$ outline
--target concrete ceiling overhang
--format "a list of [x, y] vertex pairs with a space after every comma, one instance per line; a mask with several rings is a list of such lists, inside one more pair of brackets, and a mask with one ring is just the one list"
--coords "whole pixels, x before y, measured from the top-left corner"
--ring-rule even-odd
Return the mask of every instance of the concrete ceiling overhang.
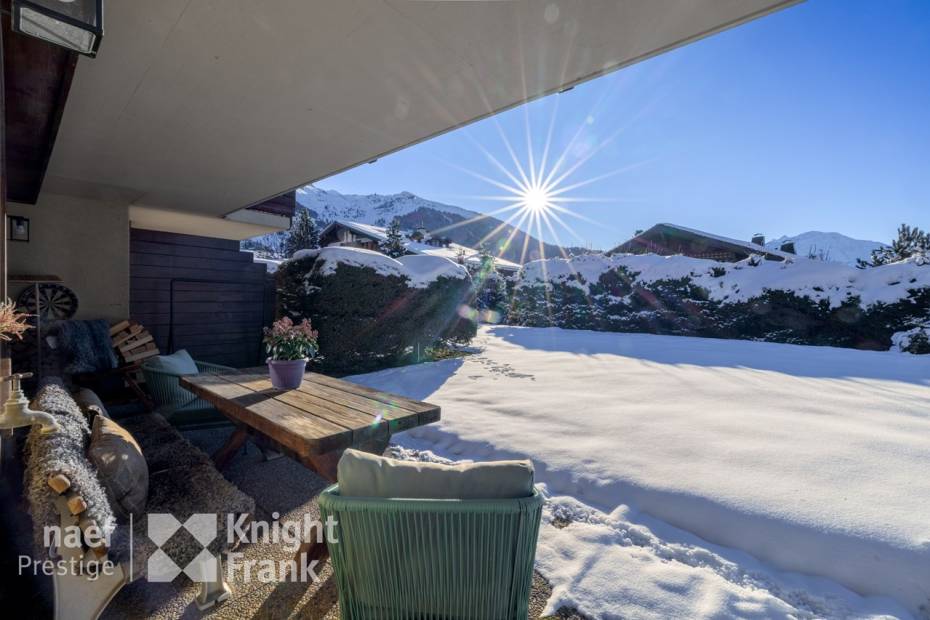
[[128, 202], [135, 205], [215, 216], [221, 216], [545, 94], [551, 93], [795, 3], [798, 0], [582, 0], [471, 2], [392, 0], [111, 0], [106, 3], [106, 33], [97, 58], [79, 60], [46, 178], [45, 191]]

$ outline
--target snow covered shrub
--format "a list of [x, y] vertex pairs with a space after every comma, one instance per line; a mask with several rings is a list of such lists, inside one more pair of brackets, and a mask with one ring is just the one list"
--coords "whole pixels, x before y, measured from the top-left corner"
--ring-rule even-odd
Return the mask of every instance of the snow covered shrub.
[[803, 259], [782, 262], [747, 260], [736, 263], [724, 263], [681, 256], [634, 255], [588, 256], [532, 262], [524, 266], [514, 290], [510, 319], [511, 324], [757, 340], [881, 350], [890, 347], [892, 334], [910, 328], [930, 315], [930, 266], [917, 254], [902, 262], [861, 270], [841, 264]]
[[426, 256], [407, 256], [397, 260], [378, 253], [354, 248], [326, 248], [317, 251], [298, 253], [294, 259], [282, 263], [277, 272], [278, 314], [296, 319], [309, 317], [318, 327], [322, 370], [340, 373], [365, 372], [415, 360], [417, 352], [445, 341], [467, 342], [476, 334], [476, 324], [459, 308], [471, 300], [471, 280], [465, 268], [446, 259]]
[[901, 352], [915, 354], [930, 354], [930, 320], [920, 325], [911, 329], [904, 331], [895, 333], [892, 337], [892, 349], [897, 350]]

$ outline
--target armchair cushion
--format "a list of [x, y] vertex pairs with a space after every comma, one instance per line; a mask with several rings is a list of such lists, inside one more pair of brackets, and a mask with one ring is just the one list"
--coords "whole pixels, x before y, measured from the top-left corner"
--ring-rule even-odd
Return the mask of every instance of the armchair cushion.
[[199, 370], [196, 363], [190, 355], [185, 349], [181, 349], [170, 355], [162, 355], [156, 356], [146, 362], [145, 366], [153, 370], [178, 376], [198, 374]]
[[124, 521], [128, 520], [130, 514], [137, 517], [144, 513], [149, 487], [149, 473], [147, 463], [137, 442], [128, 431], [112, 420], [98, 415], [94, 419], [88, 457], [96, 468], [113, 510], [119, 520]]
[[345, 451], [338, 464], [337, 472], [340, 495], [344, 497], [359, 497], [421, 499], [508, 499], [528, 497], [533, 493], [534, 468], [531, 460], [476, 463], [465, 463], [454, 465], [397, 460], [350, 449]]

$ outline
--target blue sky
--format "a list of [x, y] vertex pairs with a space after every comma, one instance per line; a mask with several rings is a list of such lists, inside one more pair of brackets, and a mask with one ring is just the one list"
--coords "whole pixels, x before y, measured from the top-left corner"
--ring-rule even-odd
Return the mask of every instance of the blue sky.
[[550, 165], [570, 144], [563, 169], [588, 158], [562, 185], [600, 178], [563, 195], [595, 201], [566, 204], [587, 219], [565, 218], [579, 238], [556, 226], [561, 242], [608, 248], [640, 228], [668, 221], [746, 240], [756, 231], [771, 237], [813, 230], [835, 231], [859, 238], [889, 241], [901, 221], [930, 229], [930, 0], [812, 0], [650, 60], [436, 138], [315, 184], [346, 193], [393, 193], [406, 190], [427, 198], [489, 213], [504, 204], [482, 198], [502, 191], [448, 163], [453, 162], [480, 175], [507, 181], [476, 144], [512, 168], [499, 128], [525, 162], [528, 133], [538, 163], [554, 113]]

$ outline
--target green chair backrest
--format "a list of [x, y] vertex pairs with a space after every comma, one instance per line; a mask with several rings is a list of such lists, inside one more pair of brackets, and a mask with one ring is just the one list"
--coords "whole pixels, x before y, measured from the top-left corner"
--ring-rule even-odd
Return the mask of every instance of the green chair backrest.
[[527, 498], [495, 500], [432, 500], [341, 497], [335, 484], [320, 495], [321, 516], [335, 519], [335, 541], [328, 541], [339, 594], [341, 617], [348, 619], [375, 618], [466, 618], [497, 619], [526, 618], [543, 498], [536, 490]]

